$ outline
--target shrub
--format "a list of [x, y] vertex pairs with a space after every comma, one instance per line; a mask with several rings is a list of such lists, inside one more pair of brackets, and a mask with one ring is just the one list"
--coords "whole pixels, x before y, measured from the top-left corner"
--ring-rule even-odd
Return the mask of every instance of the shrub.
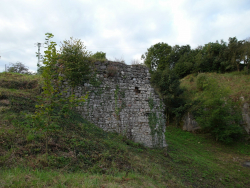
[[96, 59], [97, 60], [105, 60], [103, 61], [107, 60], [106, 57], [106, 53], [102, 52], [96, 52], [93, 56], [92, 54], [92, 58]]
[[243, 128], [240, 124], [242, 118], [241, 111], [238, 104], [234, 102], [229, 98], [227, 90], [218, 85], [217, 81], [213, 79], [206, 80], [207, 87], [199, 98], [201, 102], [199, 105], [199, 109], [196, 115], [196, 119], [199, 124], [204, 131], [210, 133], [214, 137], [216, 141], [219, 141], [224, 143], [229, 144], [242, 138], [244, 132]]
[[208, 84], [208, 80], [207, 76], [203, 73], [199, 74], [198, 74], [196, 82], [197, 89], [201, 91], [203, 91], [207, 85]]
[[59, 56], [59, 67], [61, 68], [62, 72], [66, 77], [68, 79], [69, 83], [72, 87], [74, 87], [85, 82], [89, 80], [93, 71], [92, 72], [91, 65], [91, 61], [90, 59], [91, 53], [86, 50], [86, 48], [83, 43], [80, 39], [73, 39], [71, 36], [70, 40], [64, 40], [62, 44], [60, 50], [61, 54]]
[[189, 79], [189, 82], [194, 82], [194, 77], [192, 75]]
[[209, 104], [204, 105], [201, 113], [199, 118], [197, 118], [197, 121], [205, 132], [209, 132], [214, 137], [216, 141], [225, 142], [223, 143], [229, 144], [242, 138], [243, 134], [243, 129], [240, 125], [241, 115], [239, 109], [237, 109], [231, 101], [227, 101], [227, 105], [223, 100], [217, 98], [210, 101]]

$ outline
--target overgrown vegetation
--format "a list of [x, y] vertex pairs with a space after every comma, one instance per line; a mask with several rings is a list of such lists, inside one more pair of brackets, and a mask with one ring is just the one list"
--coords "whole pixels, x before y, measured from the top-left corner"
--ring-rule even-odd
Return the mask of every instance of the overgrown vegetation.
[[66, 40], [62, 43], [59, 54], [57, 67], [59, 67], [59, 71], [58, 72], [62, 73], [66, 78], [70, 85], [70, 86], [74, 87], [87, 81], [91, 78], [93, 70], [91, 63], [92, 63], [90, 59], [91, 55], [91, 52], [88, 52], [85, 47], [83, 43], [80, 39], [73, 39], [71, 36], [70, 40]]
[[116, 66], [110, 65], [107, 67], [107, 77], [115, 77], [118, 71], [118, 68]]
[[106, 57], [106, 53], [99, 51], [101, 52], [97, 52], [91, 56], [93, 58], [100, 61], [106, 61], [107, 59]]
[[[168, 118], [168, 124], [174, 122], [179, 125], [183, 116], [187, 113], [192, 111], [203, 132], [208, 132], [214, 136], [216, 140], [226, 143], [231, 143], [243, 137], [244, 133], [242, 126], [241, 104], [237, 103], [241, 96], [236, 100], [231, 98], [230, 94], [224, 86], [217, 83], [216, 79], [211, 79], [206, 76], [205, 72], [217, 72], [222, 73], [238, 71], [238, 75], [247, 75], [250, 61], [249, 54], [250, 45], [249, 39], [238, 41], [236, 37], [229, 38], [228, 44], [224, 41], [213, 43], [209, 43], [192, 50], [189, 45], [183, 46], [171, 46], [165, 43], [159, 43], [152, 46], [142, 56], [145, 65], [150, 69], [151, 76], [151, 82], [154, 86], [163, 100], [166, 106], [166, 114]], [[196, 95], [195, 99], [191, 97], [184, 97], [189, 94], [184, 87], [180, 87], [179, 79], [183, 78], [192, 73], [189, 79], [192, 84], [196, 79], [196, 89], [192, 91], [192, 95]], [[241, 89], [237, 92], [247, 92], [247, 90]], [[234, 86], [237, 88], [240, 86]]]
[[13, 73], [28, 74], [32, 74], [29, 70], [29, 68], [22, 63], [21, 62], [17, 62], [14, 64], [15, 63], [10, 63], [10, 65], [8, 66], [6, 71], [9, 72]]
[[158, 70], [153, 74], [152, 75], [151, 82], [156, 88], [159, 92], [159, 93], [165, 104], [165, 109], [167, 118], [167, 122], [169, 125], [171, 117], [175, 116], [176, 121], [179, 122], [182, 115], [183, 107], [185, 103], [181, 97], [182, 92], [183, 94], [183, 89], [180, 88], [180, 84], [179, 77], [170, 69], [165, 69], [164, 71]]
[[203, 90], [203, 91], [198, 98], [198, 104], [192, 106], [197, 109], [194, 111], [195, 117], [197, 121], [204, 131], [210, 133], [217, 140], [215, 141], [220, 141], [228, 144], [234, 142], [238, 140], [243, 139], [244, 130], [241, 125], [242, 117], [241, 111], [239, 103], [234, 102], [229, 96], [229, 91], [223, 86], [219, 86], [217, 81], [211, 78], [207, 78], [204, 74], [197, 77], [197, 88]]
[[184, 132], [177, 128], [169, 126], [166, 131], [166, 138], [169, 145], [168, 150], [146, 148], [138, 144], [133, 142], [118, 134], [105, 132], [101, 129], [89, 123], [78, 114], [70, 110], [67, 116], [62, 115], [60, 118], [60, 124], [64, 129], [57, 129], [49, 135], [48, 150], [48, 155], [46, 155], [45, 137], [41, 130], [37, 129], [35, 131], [29, 121], [23, 115], [9, 109], [0, 114], [6, 121], [1, 118], [0, 137], [1, 146], [0, 149], [1, 157], [0, 164], [1, 168], [0, 173], [0, 184], [4, 187], [30, 187], [34, 186], [43, 187], [53, 187], [57, 186], [66, 187], [146, 187], [231, 187], [247, 187], [249, 184], [249, 169], [241, 164], [250, 160], [250, 146], [239, 143], [229, 147], [214, 142], [208, 137], [201, 135], [195, 135], [191, 133]]
[[[162, 94], [165, 102], [169, 104], [169, 114], [175, 114], [175, 118], [186, 110], [192, 109], [197, 112], [196, 116], [198, 121], [207, 121], [203, 124], [209, 134], [194, 134], [185, 132], [174, 126], [167, 126], [165, 137], [169, 145], [167, 149], [150, 149], [132, 141], [121, 135], [106, 132], [85, 120], [74, 110], [76, 105], [84, 101], [87, 96], [80, 101], [75, 100], [74, 93], [67, 99], [62, 100], [59, 90], [61, 80], [67, 78], [66, 70], [72, 77], [72, 86], [78, 83], [70, 67], [75, 63], [74, 59], [82, 58], [82, 53], [75, 53], [72, 58], [66, 55], [75, 44], [81, 44], [79, 40], [69, 42], [72, 46], [65, 51], [67, 62], [62, 59], [63, 55], [56, 52], [54, 43], [49, 40], [52, 35], [48, 34], [48, 48], [46, 52], [45, 65], [41, 75], [30, 75], [14, 73], [0, 73], [0, 186], [5, 187], [247, 187], [250, 183], [249, 168], [243, 165], [245, 161], [250, 161], [250, 146], [248, 142], [232, 142], [241, 133], [238, 122], [237, 102], [241, 96], [247, 103], [250, 89], [249, 76], [238, 73], [222, 74], [208, 73], [200, 75], [190, 75], [184, 78], [179, 82], [178, 77], [171, 68], [155, 71], [163, 77], [158, 78], [153, 73], [152, 80]], [[230, 146], [215, 142], [214, 138], [227, 143], [231, 142]], [[101, 84], [94, 79], [90, 78], [94, 84]], [[122, 95], [117, 88], [116, 95]], [[149, 104], [152, 108], [153, 103], [149, 100]], [[199, 81], [202, 89], [198, 89]], [[232, 126], [232, 130], [226, 129]]]
[[142, 59], [144, 59], [144, 63], [149, 67], [151, 71], [159, 70], [163, 71], [166, 67], [167, 68], [173, 69], [176, 74], [181, 78], [182, 78], [192, 73], [207, 72], [219, 72], [221, 73], [235, 71], [245, 71], [247, 74], [248, 72], [250, 61], [250, 43], [249, 38], [244, 40], [239, 40], [235, 37], [230, 37], [227, 44], [222, 39], [220, 43], [217, 41], [208, 43], [203, 46], [199, 46], [195, 49], [191, 49], [190, 45], [178, 46], [180, 45], [171, 46], [166, 43], [158, 43], [150, 47], [146, 53], [142, 55]]
[[[67, 80], [71, 79], [69, 83], [71, 87], [75, 87], [80, 82], [76, 78], [74, 72], [79, 71], [85, 75], [80, 78], [84, 78], [89, 75], [90, 69], [87, 65], [83, 63], [82, 58], [84, 58], [86, 53], [85, 54], [82, 50], [83, 47], [80, 41], [73, 41], [72, 37], [70, 41], [65, 41], [64, 44], [65, 44], [61, 49], [61, 53], [62, 54], [58, 55], [56, 49], [56, 43], [52, 41], [53, 35], [50, 33], [46, 33], [46, 39], [47, 49], [45, 52], [45, 57], [43, 63], [44, 64], [42, 74], [43, 81], [42, 86], [43, 91], [40, 97], [38, 97], [35, 114], [27, 113], [25, 118], [22, 122], [24, 126], [29, 127], [30, 131], [40, 130], [40, 134], [42, 134], [45, 138], [46, 159], [47, 161], [49, 138], [52, 133], [62, 129], [61, 122], [61, 116], [67, 115], [72, 108], [72, 107], [77, 107], [78, 103], [85, 102], [86, 96], [76, 99], [74, 94], [73, 94], [67, 98], [60, 96], [64, 96], [61, 91], [63, 76], [59, 75], [63, 73]], [[61, 66], [61, 62], [64, 67], [63, 71], [57, 68]], [[64, 56], [63, 61], [59, 61], [59, 57]], [[72, 69], [72, 66], [77, 67], [77, 69]], [[82, 64], [79, 65], [78, 60]], [[58, 61], [60, 62], [58, 65]]]

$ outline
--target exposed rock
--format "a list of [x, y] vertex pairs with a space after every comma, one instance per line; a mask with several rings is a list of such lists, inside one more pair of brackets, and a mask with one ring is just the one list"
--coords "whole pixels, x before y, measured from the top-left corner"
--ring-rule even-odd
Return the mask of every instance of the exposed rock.
[[198, 125], [198, 124], [195, 120], [193, 116], [189, 111], [183, 118], [184, 125], [183, 126], [183, 130], [185, 130], [191, 132], [191, 131], [194, 132], [196, 130], [201, 129]]
[[[193, 131], [192, 132], [200, 128], [194, 118], [192, 114], [188, 112], [183, 118], [184, 125], [183, 126], [183, 130], [189, 131]], [[242, 109], [242, 114], [243, 120], [242, 124], [247, 133], [250, 134], [250, 110], [249, 105], [248, 103], [244, 103]], [[242, 100], [244, 101], [244, 99], [242, 96], [241, 99]]]
[[250, 161], [247, 161], [243, 163], [243, 166], [248, 167], [250, 168]]
[[242, 108], [243, 125], [243, 126], [248, 134], [250, 133], [250, 114], [249, 105], [248, 103], [244, 103], [243, 107]]

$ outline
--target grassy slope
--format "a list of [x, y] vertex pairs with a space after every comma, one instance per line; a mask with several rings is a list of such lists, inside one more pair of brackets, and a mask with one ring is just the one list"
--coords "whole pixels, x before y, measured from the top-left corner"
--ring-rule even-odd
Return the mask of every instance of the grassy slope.
[[[0, 187], [246, 187], [250, 185], [250, 168], [241, 166], [244, 161], [250, 161], [250, 146], [240, 143], [231, 147], [216, 143], [204, 135], [197, 135], [183, 131], [174, 127], [167, 127], [166, 134], [166, 140], [169, 145], [168, 150], [143, 148], [145, 147], [132, 142], [123, 137], [113, 133], [105, 133], [100, 129], [89, 123], [76, 114], [72, 113], [67, 117], [62, 117], [62, 122], [67, 122], [62, 129], [50, 134], [48, 161], [45, 157], [44, 135], [37, 131], [33, 130], [25, 125], [24, 121], [17, 111], [21, 108], [13, 108], [10, 106], [3, 106], [0, 115]], [[31, 98], [35, 96], [39, 90], [37, 87], [30, 89], [17, 89], [15, 94], [9, 87], [0, 85], [0, 101], [7, 100], [9, 95], [18, 97], [24, 97], [27, 92]], [[3, 79], [14, 80], [11, 75], [7, 78], [1, 73], [0, 78]], [[38, 78], [24, 77], [18, 76], [24, 80], [33, 80]], [[13, 120], [19, 120], [19, 123], [15, 124]]]
[[[228, 89], [230, 92], [231, 97], [235, 100], [240, 100], [240, 97], [244, 97], [244, 101], [249, 102], [250, 102], [250, 84], [249, 79], [250, 81], [250, 75], [245, 75], [240, 72], [233, 72], [231, 73], [220, 74], [216, 73], [205, 73], [209, 78], [213, 78], [216, 79], [219, 84], [220, 85]], [[197, 77], [193, 75], [189, 75], [187, 76], [181, 80], [181, 86], [186, 88], [187, 90], [185, 94], [187, 97], [187, 99], [193, 99], [197, 93], [196, 84], [196, 79]]]

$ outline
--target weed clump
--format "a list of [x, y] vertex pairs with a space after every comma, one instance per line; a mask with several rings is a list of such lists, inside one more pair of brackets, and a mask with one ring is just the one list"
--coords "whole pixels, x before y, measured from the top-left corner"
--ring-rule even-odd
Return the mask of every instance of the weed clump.
[[117, 67], [113, 66], [114, 65], [109, 65], [107, 68], [107, 76], [110, 77], [115, 77], [118, 71]]

